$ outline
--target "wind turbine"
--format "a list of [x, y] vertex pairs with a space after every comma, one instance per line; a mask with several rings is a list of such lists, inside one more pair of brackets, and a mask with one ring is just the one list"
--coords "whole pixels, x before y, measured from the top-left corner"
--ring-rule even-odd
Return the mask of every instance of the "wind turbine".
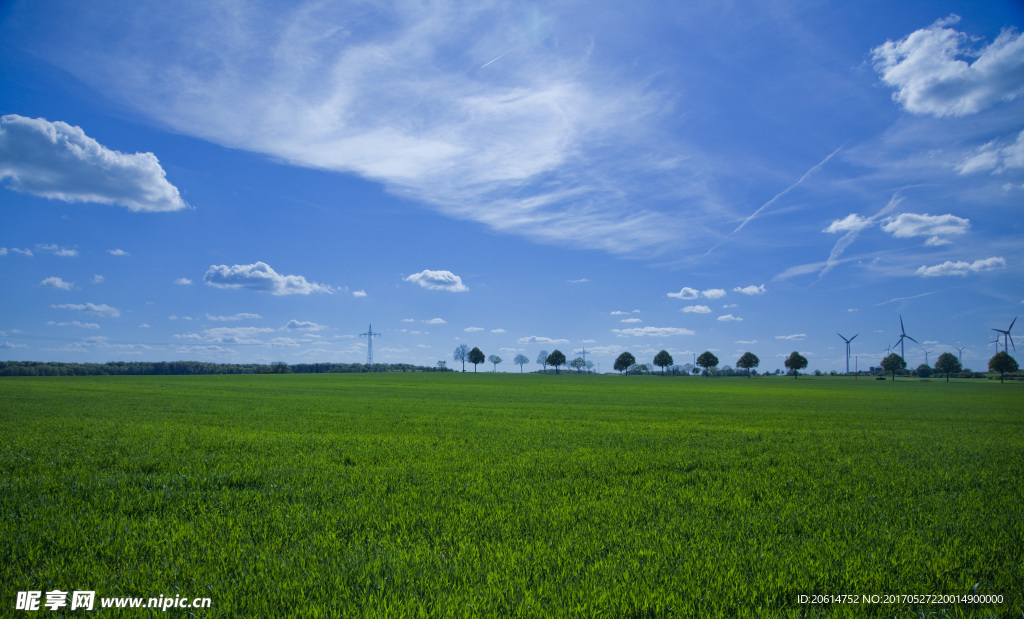
[[904, 340], [907, 339], [914, 342], [920, 344], [917, 341], [905, 333], [904, 324], [903, 326], [902, 316], [900, 316], [901, 331], [901, 335], [898, 341], [901, 347], [901, 356], [905, 363], [904, 348]]
[[838, 333], [837, 333], [844, 341], [846, 345], [846, 374], [849, 374], [849, 359], [851, 352], [851, 342], [860, 334], [856, 334], [852, 337], [848, 339], [844, 336]]
[[996, 346], [996, 354], [998, 354], [999, 350], [999, 346], [998, 335], [994, 340], [989, 342], [991, 344], [995, 344]]
[[929, 365], [928, 358], [928, 356], [931, 351], [922, 347], [925, 353], [926, 357], [926, 364], [924, 365]]
[[[1016, 320], [1016, 316], [1011, 323], [1007, 330], [1003, 330], [992, 328], [991, 330], [997, 331], [998, 333], [1002, 333], [1004, 337], [1003, 347], [1004, 351], [1008, 352], [1007, 343], [1007, 338], [1009, 342], [1013, 347], [1014, 351], [1016, 351], [1015, 346], [1012, 339], [1011, 332], [1013, 326]], [[996, 336], [996, 340], [998, 340], [998, 336]]]
[[956, 347], [958, 351], [958, 359], [962, 367], [962, 351], [967, 347]]

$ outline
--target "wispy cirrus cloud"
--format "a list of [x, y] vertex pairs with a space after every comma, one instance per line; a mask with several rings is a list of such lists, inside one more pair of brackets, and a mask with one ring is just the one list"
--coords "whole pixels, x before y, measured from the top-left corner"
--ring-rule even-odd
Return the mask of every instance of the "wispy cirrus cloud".
[[611, 331], [621, 337], [625, 337], [629, 336], [636, 337], [642, 337], [646, 336], [655, 337], [694, 335], [694, 331], [689, 329], [673, 327], [656, 327], [649, 326], [645, 327], [641, 327], [625, 329], [614, 329]]
[[538, 336], [528, 336], [517, 339], [517, 344], [562, 344], [570, 342], [566, 339], [561, 339]]
[[153, 153], [126, 154], [106, 148], [90, 137], [80, 128], [60, 121], [50, 122], [41, 118], [28, 118], [13, 114], [0, 117], [0, 180], [5, 180], [10, 189], [46, 198], [72, 202], [90, 202], [122, 206], [134, 211], [172, 211], [187, 208], [177, 189], [166, 180], [164, 171]]

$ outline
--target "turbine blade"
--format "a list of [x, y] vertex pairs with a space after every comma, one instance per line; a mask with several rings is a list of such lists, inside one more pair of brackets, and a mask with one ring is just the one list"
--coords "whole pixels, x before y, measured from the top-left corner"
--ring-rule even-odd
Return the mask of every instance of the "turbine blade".
[[1016, 316], [1011, 323], [1012, 324], [1008, 327], [1008, 331], [1012, 330], [1012, 328], [1016, 320]]
[[851, 337], [849, 341], [851, 342], [860, 334], [856, 334], [852, 337]]
[[1012, 336], [1007, 336], [1009, 337], [1009, 341], [1014, 351], [1016, 351], [1014, 341], [1013, 343]]
[[913, 338], [909, 336], [905, 336], [907, 340], [908, 339], [916, 343], [920, 343], [918, 341]]

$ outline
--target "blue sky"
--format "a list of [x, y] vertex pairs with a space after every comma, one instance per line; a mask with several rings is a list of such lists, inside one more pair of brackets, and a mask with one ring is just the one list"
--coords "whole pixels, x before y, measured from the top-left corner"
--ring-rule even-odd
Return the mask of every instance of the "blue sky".
[[962, 346], [965, 366], [984, 369], [995, 333], [1024, 311], [1024, 9], [1019, 2], [929, 2], [450, 3], [139, 2], [15, 2], [0, 13], [0, 288], [0, 359], [72, 361], [197, 359], [224, 362], [362, 362], [368, 324], [376, 331], [375, 361], [434, 365], [463, 343], [503, 357], [508, 372], [514, 356], [559, 348], [571, 358], [583, 347], [604, 372], [622, 350], [647, 363], [664, 348], [681, 364], [710, 349], [728, 366], [749, 349], [771, 372], [795, 349], [822, 371], [845, 368], [843, 336], [859, 335], [851, 347], [861, 369], [878, 363], [906, 324], [909, 366]]

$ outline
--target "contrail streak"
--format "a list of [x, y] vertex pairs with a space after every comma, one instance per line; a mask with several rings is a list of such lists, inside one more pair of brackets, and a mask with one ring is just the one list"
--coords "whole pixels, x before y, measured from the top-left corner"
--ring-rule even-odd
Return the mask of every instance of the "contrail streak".
[[481, 66], [480, 69], [484, 68], [500, 59], [515, 49], [516, 48], [513, 48], [495, 58]]
[[743, 221], [724, 239], [706, 252], [704, 256], [708, 255], [730, 237], [742, 229], [748, 223], [763, 211], [795, 188], [800, 185], [815, 172], [825, 165], [828, 161], [842, 150], [844, 146], [840, 146], [819, 163], [808, 170], [799, 180], [776, 195]]

